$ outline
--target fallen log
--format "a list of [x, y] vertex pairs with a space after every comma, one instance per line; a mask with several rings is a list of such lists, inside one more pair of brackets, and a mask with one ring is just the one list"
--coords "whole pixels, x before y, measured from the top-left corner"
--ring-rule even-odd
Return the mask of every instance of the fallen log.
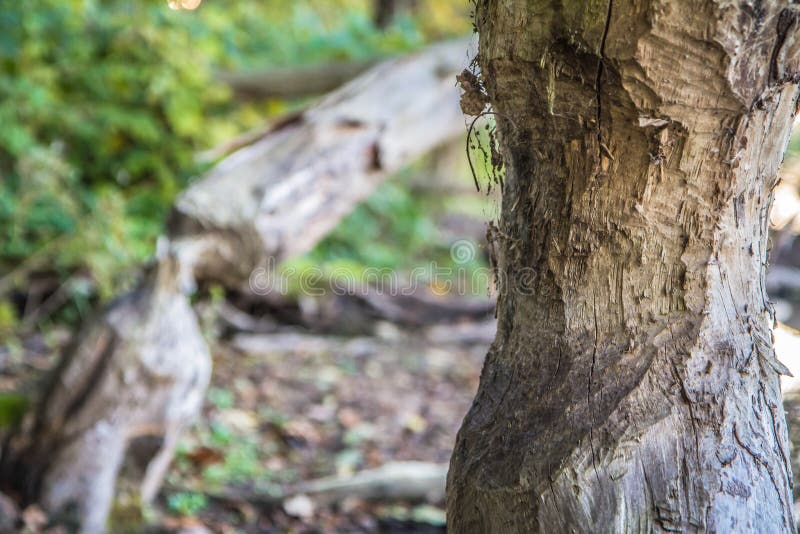
[[198, 280], [219, 282], [231, 288], [246, 288], [254, 267], [289, 258], [308, 250], [394, 170], [465, 131], [453, 78], [466, 61], [467, 41], [455, 41], [378, 65], [309, 109], [277, 125], [249, 145], [237, 150], [179, 197], [155, 264], [136, 291], [113, 302], [99, 317], [89, 320], [65, 353], [40, 401], [5, 443], [0, 460], [0, 486], [24, 502], [39, 502], [52, 517], [70, 512], [83, 533], [103, 532], [113, 498], [116, 479], [132, 439], [149, 433], [161, 439], [161, 445], [146, 466], [140, 488], [142, 503], [154, 498], [181, 430], [197, 415], [210, 373], [210, 357], [188, 297]]
[[[407, 282], [402, 283], [387, 279], [376, 287], [368, 284], [357, 285], [350, 279], [338, 280], [332, 279], [328, 281], [330, 288], [324, 295], [279, 299], [280, 294], [259, 295], [238, 293], [230, 295], [241, 308], [229, 303], [222, 307], [220, 315], [221, 322], [231, 332], [269, 333], [277, 330], [275, 322], [263, 317], [281, 317], [279, 322], [303, 327], [311, 332], [335, 335], [373, 335], [377, 323], [386, 322], [409, 328], [422, 328], [437, 324], [483, 321], [494, 314], [495, 302], [490, 296], [441, 295], [434, 293], [426, 287], [413, 287]], [[324, 290], [324, 282], [319, 289]]]
[[246, 72], [219, 72], [217, 78], [230, 87], [239, 98], [246, 99], [268, 98], [287, 99], [314, 96], [326, 93], [335, 89], [375, 65], [378, 59], [369, 60], [345, 61], [297, 67], [276, 67]]
[[[280, 506], [291, 508], [293, 502], [299, 499], [309, 499], [313, 501], [312, 506], [321, 505], [325, 506], [339, 503], [350, 497], [354, 497], [370, 501], [393, 501], [424, 502], [432, 504], [442, 503], [445, 496], [445, 485], [448, 466], [444, 464], [414, 461], [399, 461], [389, 463], [377, 468], [363, 470], [348, 476], [333, 476], [299, 483], [289, 488], [282, 494], [274, 495], [238, 488], [230, 488], [215, 492], [201, 492], [209, 499], [224, 503], [240, 503], [245, 502], [263, 509], [273, 509]], [[197, 488], [172, 488], [176, 491], [198, 491]]]
[[293, 489], [293, 493], [312, 496], [323, 502], [339, 502], [348, 497], [357, 497], [369, 500], [397, 500], [424, 501], [432, 503], [443, 502], [445, 494], [445, 483], [448, 466], [444, 464], [408, 461], [409, 462], [392, 462], [375, 469], [364, 470], [347, 477], [329, 477], [300, 484]]
[[273, 264], [306, 252], [390, 174], [434, 148], [464, 133], [464, 123], [453, 78], [466, 62], [466, 39], [433, 46], [423, 53], [391, 60], [376, 66], [321, 101], [318, 105], [282, 122], [258, 140], [232, 154], [178, 198], [168, 226], [169, 236], [189, 275], [233, 287], [248, 281], [252, 270], [270, 258]]

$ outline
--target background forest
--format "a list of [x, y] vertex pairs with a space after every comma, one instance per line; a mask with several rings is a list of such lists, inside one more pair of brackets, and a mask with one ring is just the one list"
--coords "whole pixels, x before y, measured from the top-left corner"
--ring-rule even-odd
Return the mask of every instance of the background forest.
[[[469, 5], [459, 0], [398, 1], [395, 11], [381, 14], [381, 3], [364, 0], [267, 0], [256, 2], [205, 2], [196, 9], [188, 2], [146, 1], [38, 0], [34, 2], [0, 1], [0, 363], [0, 423], [5, 431], [21, 419], [71, 334], [92, 314], [137, 283], [143, 266], [151, 261], [175, 197], [226, 153], [215, 149], [315, 101], [316, 95], [254, 97], [228, 81], [238, 75], [325, 64], [365, 65], [471, 32]], [[382, 335], [360, 343], [357, 338], [279, 337], [267, 348], [239, 350], [226, 317], [225, 289], [214, 285], [197, 290], [197, 308], [208, 311], [203, 333], [212, 343], [216, 369], [201, 421], [181, 443], [173, 470], [151, 515], [143, 518], [121, 497], [112, 518], [115, 531], [135, 531], [150, 523], [157, 531], [204, 527], [217, 531], [284, 529], [316, 524], [328, 528], [375, 529], [380, 521], [437, 526], [443, 524], [442, 508], [389, 502], [377, 512], [356, 499], [337, 511], [309, 510], [303, 500], [288, 512], [258, 498], [279, 495], [285, 484], [382, 465], [393, 459], [447, 461], [452, 435], [475, 387], [477, 364], [486, 347], [461, 347], [451, 355], [420, 342], [409, 350], [405, 333], [387, 321], [378, 325]], [[463, 140], [407, 168], [381, 186], [312, 251], [281, 266], [287, 270], [315, 266], [327, 272], [359, 273], [370, 266], [408, 271], [431, 260], [452, 266], [450, 247], [455, 238], [481, 239], [490, 207], [485, 195], [475, 193], [463, 154]], [[5, 500], [1, 529], [46, 530], [52, 522], [37, 507], [16, 511]], [[280, 317], [302, 315], [305, 304], [298, 294], [281, 303]], [[366, 396], [357, 387], [365, 364], [376, 383]], [[338, 319], [327, 330], [352, 334], [352, 324]], [[466, 265], [470, 271], [487, 265], [479, 254]], [[436, 172], [446, 177], [438, 185], [429, 183]], [[458, 370], [458, 360], [466, 356], [473, 362]], [[420, 402], [434, 400], [431, 414]]]
[[[375, 59], [418, 49], [430, 42], [469, 32], [468, 8], [459, 1], [431, 1], [399, 14], [386, 29], [375, 27], [371, 2], [343, 0], [236, 2], [208, 2], [195, 11], [173, 10], [161, 1], [100, 2], [72, 1], [3, 2], [0, 12], [0, 57], [3, 75], [0, 81], [0, 232], [0, 273], [0, 332], [28, 328], [47, 319], [73, 321], [97, 302], [121, 291], [141, 263], [149, 257], [175, 195], [212, 163], [201, 153], [305, 104], [304, 100], [239, 98], [218, 73], [339, 61]], [[427, 241], [431, 230], [423, 204], [390, 184], [374, 200], [377, 207], [393, 210], [395, 217], [384, 218], [393, 227], [384, 229], [368, 208], [360, 211], [351, 225], [374, 233], [386, 232], [382, 239], [359, 243], [346, 228], [314, 254], [315, 259], [345, 257], [367, 264], [391, 265], [407, 260]], [[19, 288], [28, 288], [35, 272], [43, 293], [51, 293], [55, 283], [59, 296], [32, 320], [19, 309]]]
[[[345, 69], [424, 49], [433, 43], [471, 34], [470, 3], [465, 0], [397, 0], [390, 15], [381, 12], [382, 0], [263, 0], [259, 1], [181, 0], [0, 0], [0, 426], [4, 433], [21, 419], [58, 355], [81, 323], [139, 281], [143, 266], [151, 262], [176, 197], [230, 151], [230, 143], [312, 104], [319, 95], [255, 95], [240, 81], [257, 72], [283, 72], [331, 63]], [[477, 387], [481, 363], [495, 332], [488, 284], [471, 293], [454, 320], [447, 320], [446, 290], [432, 282], [404, 313], [392, 307], [365, 312], [358, 303], [309, 298], [292, 285], [282, 298], [256, 303], [216, 284], [201, 284], [192, 298], [215, 364], [201, 419], [182, 440], [157, 501], [143, 511], [125, 496], [124, 479], [111, 518], [114, 532], [444, 531], [442, 495], [410, 499], [360, 492], [316, 499], [294, 489], [309, 481], [395, 465], [441, 482], [460, 421]], [[465, 155], [466, 136], [436, 150], [392, 176], [310, 251], [280, 265], [284, 271], [314, 267], [330, 273], [358, 275], [373, 267], [405, 273], [430, 262], [475, 273], [489, 266], [489, 253], [483, 246], [488, 221], [497, 216], [486, 151], [491, 126], [481, 121], [478, 135], [468, 144], [483, 187], [476, 193]], [[800, 327], [800, 262], [798, 185], [800, 138], [791, 144], [774, 211], [773, 268], [768, 283], [782, 322]], [[21, 510], [5, 496], [0, 501], [0, 530], [64, 532], [36, 505]], [[465, 240], [476, 245], [467, 258], [453, 256], [453, 245]], [[423, 304], [440, 298], [441, 302], [433, 315]]]

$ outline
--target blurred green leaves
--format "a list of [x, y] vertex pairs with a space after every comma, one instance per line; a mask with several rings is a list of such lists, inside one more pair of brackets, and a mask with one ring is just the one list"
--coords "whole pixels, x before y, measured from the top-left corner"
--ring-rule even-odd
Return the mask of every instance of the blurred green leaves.
[[[327, 0], [228, 2], [207, 0], [195, 11], [172, 11], [164, 0], [0, 0], [0, 303], [4, 323], [11, 322], [25, 292], [30, 273], [43, 271], [55, 278], [71, 303], [86, 302], [86, 280], [90, 283], [90, 298], [108, 298], [129, 284], [139, 264], [152, 253], [155, 240], [176, 194], [200, 171], [193, 155], [265, 121], [288, 106], [282, 102], [235, 103], [228, 89], [215, 81], [214, 71], [270, 65], [280, 66], [364, 57], [407, 51], [423, 44], [435, 32], [407, 15], [383, 32], [372, 27], [369, 2], [365, 0]], [[393, 252], [374, 248], [369, 259], [379, 256], [382, 264], [391, 260]], [[387, 209], [398, 212], [411, 209], [396, 201]], [[412, 241], [420, 230], [410, 227], [403, 230]]]
[[0, 429], [10, 428], [19, 423], [30, 405], [30, 401], [27, 396], [17, 393], [0, 393]]
[[179, 492], [168, 495], [167, 502], [169, 510], [185, 517], [192, 517], [204, 509], [208, 504], [208, 500], [204, 494], [192, 492]]
[[[213, 120], [212, 111], [228, 99], [227, 91], [213, 83], [210, 57], [197, 52], [204, 48], [194, 41], [193, 20], [154, 1], [73, 1], [43, 0], [16, 2], [0, 1], [0, 178], [0, 274], [5, 275], [26, 261], [26, 271], [49, 270], [69, 289], [68, 281], [77, 274], [91, 281], [100, 297], [110, 298], [131, 268], [151, 254], [153, 241], [174, 197], [196, 170], [193, 153], [210, 142], [206, 126]], [[18, 287], [25, 284], [25, 272], [11, 283]]]
[[[371, 283], [393, 271], [405, 275], [416, 270], [423, 270], [422, 278], [417, 282], [432, 283], [431, 288], [435, 291], [440, 290], [432, 282], [455, 282], [459, 277], [471, 281], [478, 271], [486, 269], [488, 263], [482, 254], [477, 254], [465, 261], [455, 261], [451, 252], [452, 238], [441, 230], [441, 218], [452, 214], [464, 213], [478, 220], [482, 220], [488, 200], [468, 189], [469, 195], [414, 188], [412, 178], [417, 174], [424, 175], [430, 162], [423, 160], [405, 169], [378, 187], [374, 193], [361, 203], [306, 255], [286, 261], [280, 265], [280, 273], [287, 278], [289, 292], [299, 292], [315, 285], [323, 289], [331, 287], [330, 283], [340, 276]], [[452, 169], [466, 186], [471, 186], [471, 180], [466, 167]], [[468, 283], [469, 293], [484, 294], [488, 287], [473, 287]], [[459, 239], [472, 239], [471, 235], [458, 235]], [[475, 240], [476, 253], [480, 241]]]

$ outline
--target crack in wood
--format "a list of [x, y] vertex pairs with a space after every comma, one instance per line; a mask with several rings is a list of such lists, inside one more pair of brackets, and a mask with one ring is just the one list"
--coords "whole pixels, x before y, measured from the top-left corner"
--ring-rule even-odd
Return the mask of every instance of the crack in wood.
[[791, 517], [791, 510], [785, 501], [770, 464], [763, 456], [745, 443], [739, 434], [737, 422], [734, 422], [733, 429], [733, 437], [742, 449], [746, 451], [753, 459], [755, 463], [765, 469], [780, 501], [782, 509], [786, 510], [783, 516], [786, 526], [791, 530], [789, 523], [787, 518]]
[[593, 294], [594, 333], [594, 342], [592, 354], [592, 359], [589, 374], [587, 397], [587, 406], [589, 410], [589, 442], [591, 454], [592, 464], [598, 484], [600, 484], [599, 474], [597, 468], [593, 440], [594, 414], [591, 408], [592, 400], [592, 390], [593, 376], [595, 367], [599, 335], [597, 316], [596, 295]]
[[613, 5], [613, 0], [609, 0], [607, 8], [606, 18], [603, 32], [600, 44], [598, 66], [595, 81], [596, 105], [596, 131], [598, 146], [597, 160], [599, 165], [602, 160], [603, 149], [604, 145], [602, 138], [601, 126], [602, 106], [601, 90], [602, 88], [602, 80], [606, 58], [605, 51], [607, 36], [609, 32]]
[[770, 59], [770, 77], [771, 81], [776, 82], [782, 81], [783, 75], [780, 65], [778, 63], [778, 57], [782, 48], [785, 43], [790, 30], [796, 24], [798, 17], [798, 12], [791, 8], [785, 8], [779, 13], [776, 31], [777, 35]]

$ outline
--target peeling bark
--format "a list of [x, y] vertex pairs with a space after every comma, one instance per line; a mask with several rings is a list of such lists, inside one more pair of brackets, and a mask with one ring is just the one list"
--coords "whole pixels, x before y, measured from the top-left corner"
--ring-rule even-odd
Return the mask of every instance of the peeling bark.
[[483, 369], [479, 392], [460, 430], [448, 479], [448, 526], [456, 532], [752, 532], [790, 532], [794, 529], [787, 433], [777, 376], [786, 369], [775, 358], [772, 342], [773, 311], [764, 290], [769, 205], [798, 100], [797, 8], [773, 2], [604, 1], [579, 2], [483, 0], [477, 6], [482, 77], [497, 116], [507, 173], [498, 236], [498, 269], [505, 276], [498, 303], [498, 332]]

